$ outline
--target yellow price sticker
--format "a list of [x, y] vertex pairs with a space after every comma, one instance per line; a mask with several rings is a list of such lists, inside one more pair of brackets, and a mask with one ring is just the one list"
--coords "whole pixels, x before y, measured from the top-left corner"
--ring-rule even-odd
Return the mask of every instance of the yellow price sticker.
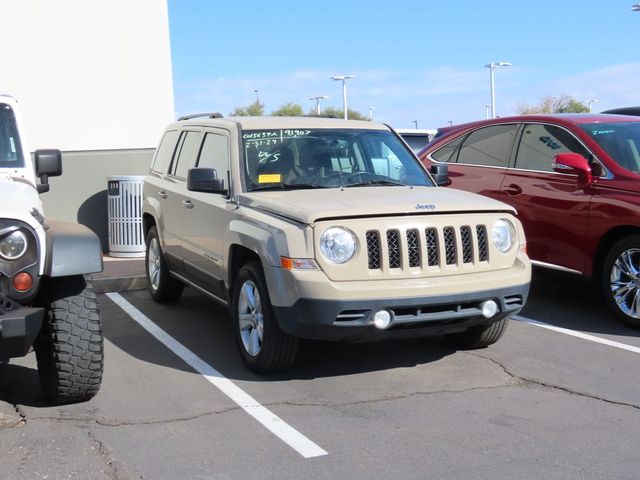
[[281, 181], [281, 174], [260, 174], [258, 178], [258, 183], [262, 184], [263, 183], [280, 183]]

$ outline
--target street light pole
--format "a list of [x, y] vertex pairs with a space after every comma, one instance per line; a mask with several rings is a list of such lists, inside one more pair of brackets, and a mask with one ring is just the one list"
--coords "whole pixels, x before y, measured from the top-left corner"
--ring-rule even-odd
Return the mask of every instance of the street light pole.
[[344, 115], [344, 119], [348, 119], [347, 100], [347, 93], [346, 80], [351, 79], [356, 77], [352, 75], [337, 75], [330, 78], [334, 80], [342, 82], [343, 92], [343, 103]]
[[494, 72], [496, 68], [501, 67], [505, 67], [513, 65], [509, 62], [505, 62], [501, 61], [499, 62], [492, 62], [486, 65], [485, 64], [485, 68], [489, 68], [490, 72], [490, 77], [491, 99], [491, 118], [496, 118], [495, 99], [495, 83]]
[[375, 107], [371, 106], [369, 108], [369, 113], [368, 120], [371, 121], [372, 121], [373, 117], [373, 112], [375, 109]]
[[327, 96], [321, 95], [323, 96], [318, 96], [310, 97], [309, 100], [315, 100], [316, 102], [316, 115], [320, 116], [320, 100], [326, 99], [330, 98]]
[[588, 104], [588, 110], [590, 114], [592, 111], [592, 104], [599, 101], [597, 100], [599, 99], [588, 99], [587, 101], [586, 99], [587, 106]]

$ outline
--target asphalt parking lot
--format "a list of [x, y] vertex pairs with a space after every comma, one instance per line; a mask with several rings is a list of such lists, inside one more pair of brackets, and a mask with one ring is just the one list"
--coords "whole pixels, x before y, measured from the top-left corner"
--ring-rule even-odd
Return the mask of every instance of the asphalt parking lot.
[[177, 479], [351, 478], [438, 479], [637, 479], [640, 471], [640, 334], [610, 319], [587, 280], [572, 276], [536, 269], [530, 301], [497, 344], [479, 351], [454, 351], [442, 339], [422, 339], [371, 344], [308, 343], [298, 364], [289, 373], [260, 377], [245, 370], [236, 349], [227, 312], [212, 301], [189, 288], [178, 304], [167, 306], [153, 304], [145, 290], [100, 296], [105, 333], [106, 363], [104, 383], [97, 397], [84, 404], [47, 408], [40, 399], [34, 355], [0, 367], [0, 405], [0, 479]]

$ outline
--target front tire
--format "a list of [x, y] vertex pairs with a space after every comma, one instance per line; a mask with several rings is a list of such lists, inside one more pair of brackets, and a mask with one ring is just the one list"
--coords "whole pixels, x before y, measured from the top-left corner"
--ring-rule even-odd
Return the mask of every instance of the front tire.
[[146, 236], [146, 244], [145, 267], [148, 290], [154, 301], [161, 303], [170, 303], [179, 300], [184, 290], [184, 284], [170, 276], [160, 243], [157, 228], [152, 226]]
[[610, 250], [604, 261], [601, 276], [601, 289], [606, 306], [623, 322], [628, 326], [635, 329], [640, 329], [640, 235], [631, 235], [616, 242]]
[[259, 262], [252, 262], [243, 266], [238, 273], [234, 286], [233, 299], [233, 321], [238, 347], [244, 362], [251, 371], [258, 373], [264, 373], [282, 371], [290, 368], [296, 360], [299, 348], [299, 339], [288, 335], [280, 329], [274, 316], [267, 289], [262, 268]]
[[49, 278], [44, 280], [37, 302], [45, 308], [45, 322], [35, 345], [39, 376], [44, 396], [49, 401], [56, 404], [80, 402], [91, 399], [99, 391], [103, 373], [103, 338], [101, 318], [97, 305], [96, 296], [91, 285], [82, 275], [69, 277]]
[[446, 336], [449, 342], [458, 349], [468, 350], [484, 348], [497, 342], [505, 333], [508, 323], [508, 318], [504, 318], [487, 325], [480, 325], [472, 327], [463, 332], [450, 334]]

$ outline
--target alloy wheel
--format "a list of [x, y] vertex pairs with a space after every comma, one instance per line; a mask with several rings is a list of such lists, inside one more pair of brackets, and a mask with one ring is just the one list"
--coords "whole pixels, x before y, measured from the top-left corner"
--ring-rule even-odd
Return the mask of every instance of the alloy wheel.
[[261, 299], [260, 294], [256, 286], [251, 280], [247, 280], [243, 284], [240, 290], [238, 305], [238, 325], [240, 332], [240, 336], [245, 350], [249, 355], [254, 357], [258, 355], [262, 347], [264, 328], [264, 323]]

